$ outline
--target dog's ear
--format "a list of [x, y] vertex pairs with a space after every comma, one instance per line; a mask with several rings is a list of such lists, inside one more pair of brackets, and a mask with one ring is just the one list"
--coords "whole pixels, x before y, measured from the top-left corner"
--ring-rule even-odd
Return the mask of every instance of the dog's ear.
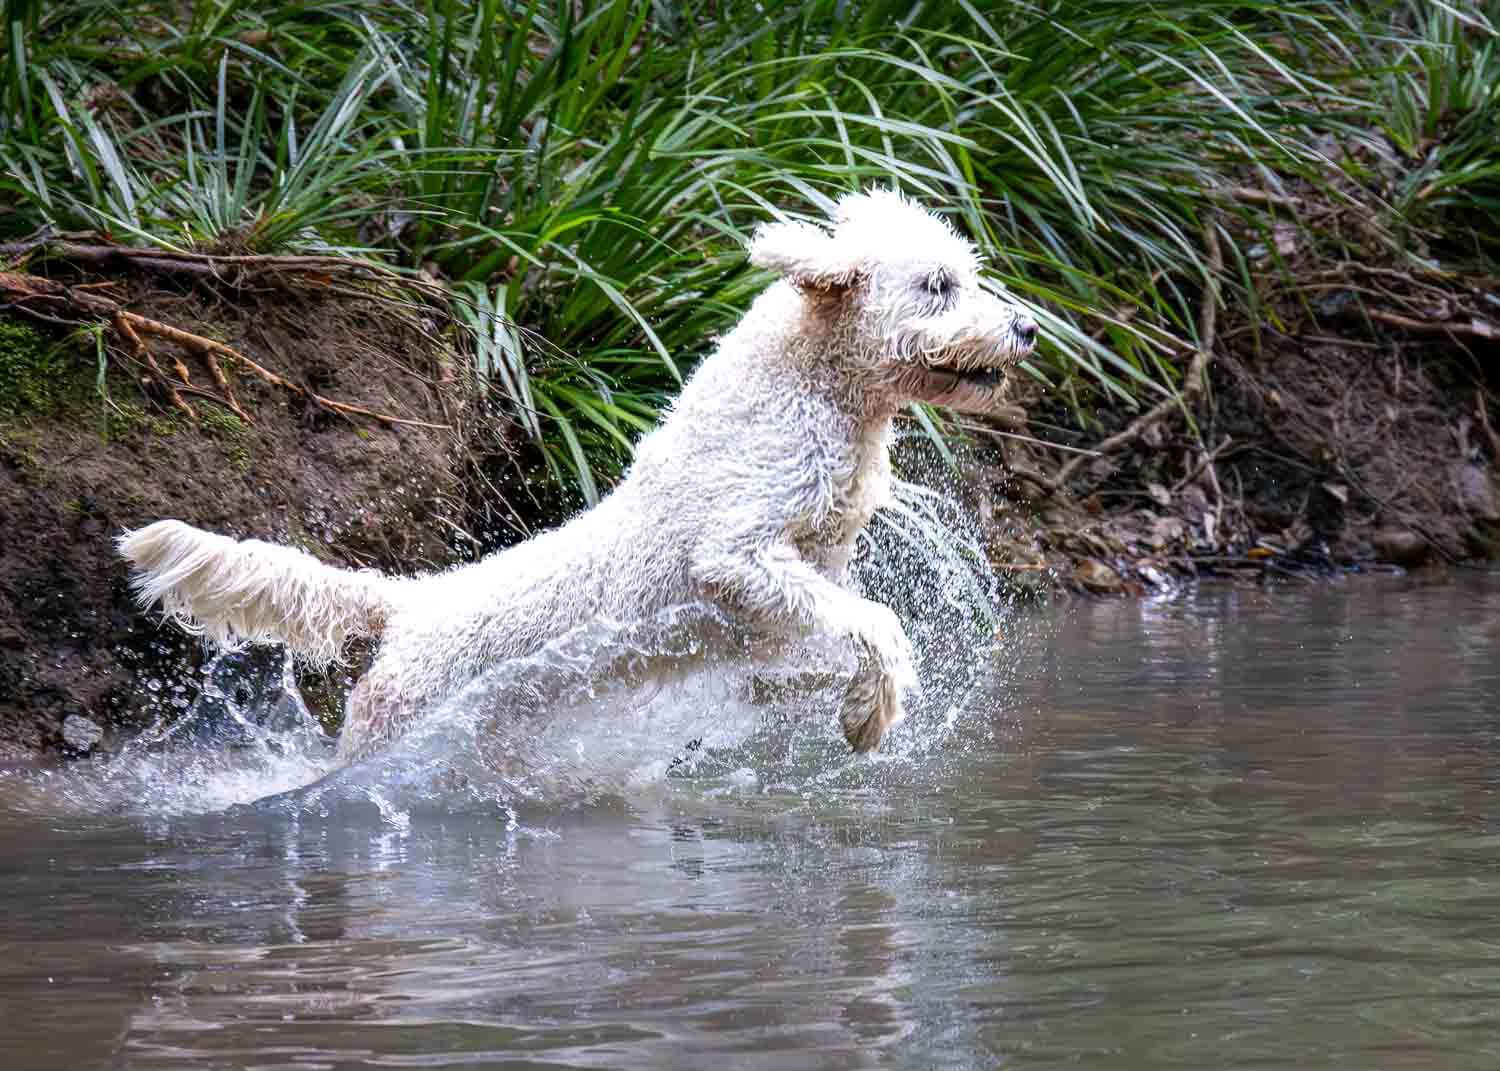
[[774, 271], [786, 278], [805, 294], [823, 297], [837, 296], [855, 284], [864, 272], [859, 259], [840, 252], [848, 245], [837, 242], [829, 232], [811, 223], [782, 221], [759, 225], [749, 245], [750, 264]]

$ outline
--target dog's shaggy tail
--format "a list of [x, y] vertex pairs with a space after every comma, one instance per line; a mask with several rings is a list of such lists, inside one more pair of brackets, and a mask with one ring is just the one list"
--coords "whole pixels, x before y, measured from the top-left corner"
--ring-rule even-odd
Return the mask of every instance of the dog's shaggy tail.
[[294, 653], [317, 665], [338, 661], [348, 638], [380, 633], [399, 581], [372, 571], [350, 571], [326, 565], [305, 552], [256, 540], [238, 541], [191, 527], [180, 521], [165, 519], [119, 537], [117, 549], [134, 567], [132, 585], [143, 608], [160, 602], [166, 617], [224, 646], [240, 641], [285, 643]]

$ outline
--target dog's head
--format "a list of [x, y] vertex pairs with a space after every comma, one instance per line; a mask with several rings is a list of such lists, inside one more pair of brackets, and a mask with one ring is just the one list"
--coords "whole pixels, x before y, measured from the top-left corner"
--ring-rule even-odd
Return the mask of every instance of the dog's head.
[[1038, 326], [1025, 310], [991, 293], [981, 286], [977, 250], [945, 221], [893, 191], [879, 190], [841, 197], [828, 227], [799, 222], [777, 222], [758, 227], [750, 246], [751, 263], [781, 273], [809, 304], [811, 311], [848, 342], [838, 348], [871, 389], [886, 392], [894, 403], [917, 400], [973, 411], [989, 410], [998, 400], [1006, 371], [1033, 350]]

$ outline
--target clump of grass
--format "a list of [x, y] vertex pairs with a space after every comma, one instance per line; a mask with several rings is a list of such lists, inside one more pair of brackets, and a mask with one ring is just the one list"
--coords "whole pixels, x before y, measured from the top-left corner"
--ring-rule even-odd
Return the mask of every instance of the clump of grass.
[[1493, 225], [1500, 216], [1500, 29], [1500, 3], [1407, 3], [1404, 22], [1412, 36], [1401, 41], [1381, 81], [1381, 95], [1387, 106], [1381, 110], [1379, 127], [1400, 155], [1401, 165], [1393, 176], [1392, 204], [1398, 220], [1448, 236], [1462, 235], [1492, 257], [1500, 250], [1500, 234]]

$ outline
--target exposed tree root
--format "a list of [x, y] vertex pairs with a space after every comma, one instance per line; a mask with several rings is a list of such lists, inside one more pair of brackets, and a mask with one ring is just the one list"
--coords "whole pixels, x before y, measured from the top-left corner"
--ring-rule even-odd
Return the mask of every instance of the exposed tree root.
[[0, 258], [7, 259], [9, 267], [34, 261], [53, 261], [100, 270], [117, 270], [125, 266], [144, 273], [193, 277], [242, 287], [290, 276], [307, 282], [324, 283], [336, 277], [383, 281], [431, 297], [446, 298], [441, 288], [375, 263], [334, 255], [211, 254], [130, 247], [102, 241], [93, 235], [61, 235], [43, 234], [18, 242], [0, 243]]
[[[128, 318], [121, 312], [116, 312], [112, 320], [114, 328], [136, 359], [148, 368], [155, 383], [166, 395], [173, 407], [185, 414], [191, 423], [197, 424], [197, 415], [183, 398], [181, 393], [167, 376]], [[180, 378], [187, 384], [186, 370], [178, 361]]]
[[[271, 386], [302, 397], [332, 412], [371, 419], [386, 425], [402, 425], [441, 429], [448, 426], [393, 415], [331, 399], [281, 376], [224, 343], [127, 310], [116, 301], [87, 286], [72, 286], [28, 273], [0, 272], [0, 297], [4, 308], [45, 322], [71, 324], [86, 320], [108, 322], [132, 359], [148, 369], [149, 378], [166, 397], [168, 403], [197, 422], [191, 406], [183, 398], [184, 392], [207, 397], [224, 405], [249, 424], [254, 422], [235, 396], [229, 381], [218, 362], [220, 356], [231, 360]], [[174, 375], [168, 375], [142, 336], [165, 340], [199, 359], [208, 370], [219, 392], [216, 396], [193, 385], [187, 366], [174, 357]], [[332, 258], [250, 258], [255, 259], [327, 260]], [[148, 251], [130, 250], [131, 255]]]
[[1468, 336], [1500, 342], [1500, 324], [1474, 317], [1464, 321], [1431, 321], [1421, 320], [1380, 309], [1366, 309], [1365, 313], [1370, 319], [1414, 333], [1425, 334], [1438, 334], [1452, 336]]

